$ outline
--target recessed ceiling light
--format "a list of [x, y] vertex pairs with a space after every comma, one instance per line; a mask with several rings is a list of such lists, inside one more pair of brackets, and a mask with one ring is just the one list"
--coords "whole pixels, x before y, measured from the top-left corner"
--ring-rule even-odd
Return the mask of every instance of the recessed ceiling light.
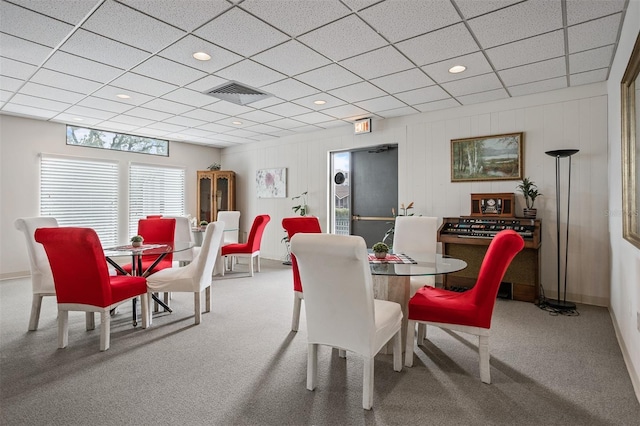
[[120, 94], [116, 95], [119, 98], [124, 99], [128, 99], [132, 98], [128, 95], [124, 94]]
[[240, 121], [233, 121], [232, 124], [236, 125], [240, 125], [243, 123]]
[[314, 104], [318, 105], [322, 105], [326, 104], [326, 101], [322, 100], [317, 100], [313, 102]]
[[211, 56], [208, 54], [204, 52], [195, 52], [193, 55], [194, 58], [201, 61], [207, 61], [211, 59]]
[[460, 73], [466, 70], [466, 67], [461, 65], [458, 65], [451, 67], [448, 71], [453, 74]]
[[83, 121], [83, 119], [78, 117], [74, 117], [73, 120], [76, 121]]

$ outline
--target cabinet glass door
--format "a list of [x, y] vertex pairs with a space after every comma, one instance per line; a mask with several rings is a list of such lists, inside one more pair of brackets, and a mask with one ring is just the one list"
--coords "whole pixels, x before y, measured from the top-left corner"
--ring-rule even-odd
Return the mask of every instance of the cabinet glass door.
[[218, 176], [216, 179], [216, 217], [218, 211], [225, 211], [229, 210], [229, 180], [227, 176]]
[[198, 211], [199, 222], [203, 221], [210, 222], [212, 221], [212, 213], [211, 208], [212, 204], [211, 200], [212, 192], [212, 182], [211, 178], [205, 177], [200, 177], [199, 182], [199, 213]]

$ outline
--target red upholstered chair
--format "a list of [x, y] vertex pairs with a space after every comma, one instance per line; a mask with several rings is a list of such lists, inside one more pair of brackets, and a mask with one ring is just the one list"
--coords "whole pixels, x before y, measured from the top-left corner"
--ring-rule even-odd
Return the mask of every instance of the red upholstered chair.
[[146, 279], [142, 277], [122, 276], [110, 276], [102, 247], [96, 232], [89, 228], [63, 227], [59, 228], [40, 228], [35, 231], [35, 240], [44, 246], [52, 271], [58, 306], [58, 348], [65, 348], [68, 343], [68, 311], [86, 311], [87, 330], [95, 328], [93, 312], [99, 312], [101, 317], [100, 351], [108, 350], [110, 344], [110, 310], [125, 301], [130, 300], [138, 296], [142, 296], [142, 311], [143, 329], [148, 327], [147, 292]]
[[[284, 218], [282, 221], [282, 226], [287, 232], [289, 240], [297, 233], [322, 233], [318, 219], [315, 217], [307, 216], [305, 217], [294, 217]], [[292, 253], [291, 257], [293, 276], [294, 300], [294, 304], [291, 331], [298, 331], [301, 305], [303, 297], [303, 290], [296, 258]]]
[[512, 260], [524, 247], [524, 240], [519, 234], [512, 230], [505, 230], [498, 233], [491, 242], [485, 255], [474, 287], [464, 292], [460, 293], [432, 287], [423, 287], [410, 299], [408, 307], [408, 321], [405, 366], [411, 367], [413, 363], [413, 338], [416, 323], [422, 323], [446, 329], [468, 333], [479, 337], [480, 374], [482, 382], [490, 384], [490, 367], [489, 340], [492, 315], [500, 283], [506, 271]]
[[[176, 218], [152, 218], [150, 219], [140, 219], [138, 223], [138, 234], [144, 238], [144, 244], [150, 244], [173, 243], [175, 234]], [[172, 267], [173, 258], [173, 254], [169, 253], [156, 265], [150, 273], [163, 269]], [[142, 271], [144, 271], [152, 265], [158, 257], [157, 255], [142, 255]], [[131, 274], [132, 264], [126, 264], [122, 268]]]
[[[254, 220], [253, 224], [249, 233], [248, 238], [246, 243], [229, 244], [222, 247], [221, 252], [222, 256], [248, 257], [251, 277], [254, 275], [254, 259], [256, 259], [257, 265], [257, 272], [260, 272], [260, 246], [264, 230], [270, 219], [270, 215], [258, 215]], [[231, 262], [231, 267], [233, 270], [233, 262]]]

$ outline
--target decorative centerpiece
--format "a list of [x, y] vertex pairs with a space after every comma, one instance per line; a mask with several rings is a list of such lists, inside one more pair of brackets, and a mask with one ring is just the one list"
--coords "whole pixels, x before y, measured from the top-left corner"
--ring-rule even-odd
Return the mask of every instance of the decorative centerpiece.
[[524, 196], [525, 200], [526, 208], [523, 209], [523, 214], [525, 218], [530, 218], [535, 219], [537, 215], [537, 209], [533, 208], [536, 197], [543, 195], [538, 192], [537, 185], [532, 181], [529, 178], [525, 177], [517, 187], [521, 191]]
[[131, 242], [133, 247], [138, 247], [142, 246], [144, 240], [142, 236], [140, 235], [136, 235], [131, 238]]
[[211, 171], [216, 171], [221, 170], [221, 164], [215, 162], [213, 163], [206, 168]]
[[385, 259], [389, 251], [389, 247], [386, 243], [380, 242], [376, 242], [372, 247], [372, 249], [374, 253], [376, 258], [381, 259]]

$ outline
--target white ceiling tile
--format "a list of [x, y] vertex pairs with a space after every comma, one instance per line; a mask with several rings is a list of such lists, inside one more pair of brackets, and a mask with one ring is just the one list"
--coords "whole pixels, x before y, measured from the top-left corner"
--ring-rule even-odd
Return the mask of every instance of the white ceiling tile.
[[195, 127], [200, 126], [207, 123], [204, 121], [200, 120], [179, 116], [175, 116], [164, 120], [164, 123], [172, 124], [187, 127]]
[[60, 101], [73, 104], [81, 100], [85, 96], [81, 94], [39, 84], [27, 82], [20, 90], [20, 93], [48, 99]]
[[353, 124], [342, 120], [333, 119], [333, 120], [325, 122], [315, 124], [316, 126], [327, 129], [330, 128], [349, 126], [353, 126]]
[[[440, 83], [457, 80], [487, 73], [492, 72], [492, 68], [482, 52], [476, 52], [471, 54], [455, 58], [450, 59], [440, 62], [422, 67], [422, 68], [435, 82]], [[456, 65], [462, 65], [466, 67], [465, 71], [457, 74], [451, 73], [447, 70]]]
[[319, 27], [344, 16], [351, 11], [339, 2], [323, 0], [307, 1], [298, 1], [293, 8], [290, 0], [245, 0], [241, 5], [242, 8], [271, 24], [279, 28], [290, 36], [297, 36]]
[[9, 113], [17, 115], [32, 117], [40, 119], [49, 119], [57, 115], [59, 111], [50, 111], [42, 108], [38, 108], [27, 106], [10, 103], [8, 103], [3, 106], [2, 111], [4, 113]]
[[255, 132], [249, 130], [241, 129], [237, 129], [229, 132], [225, 133], [225, 135], [246, 138], [254, 138], [258, 136], [259, 136], [259, 134]]
[[145, 103], [143, 107], [173, 114], [180, 114], [195, 109], [193, 107], [175, 102], [170, 101], [163, 99], [157, 98]]
[[[322, 110], [338, 106], [344, 105], [346, 102], [341, 99], [337, 98], [326, 93], [319, 93], [294, 100], [293, 103], [309, 108], [313, 110]], [[321, 105], [315, 104], [314, 101], [325, 101], [325, 103]]]
[[155, 121], [160, 121], [171, 117], [173, 114], [168, 113], [150, 109], [142, 107], [137, 107], [127, 111], [127, 115], [133, 116]]
[[389, 118], [393, 117], [404, 116], [418, 113], [419, 111], [412, 107], [405, 106], [405, 107], [398, 108], [387, 110], [380, 111], [376, 111], [376, 114], [384, 118]]
[[128, 72], [119, 77], [110, 83], [113, 87], [114, 86], [149, 95], [154, 97], [161, 96], [171, 91], [175, 90], [177, 86], [140, 75], [134, 73]]
[[36, 71], [37, 67], [33, 65], [23, 62], [13, 60], [8, 58], [0, 57], [0, 74], [6, 76], [23, 80], [27, 79]]
[[207, 105], [202, 108], [212, 111], [231, 116], [240, 114], [252, 111], [254, 109], [247, 106], [240, 105], [222, 100], [208, 105]]
[[500, 77], [506, 86], [511, 86], [543, 80], [566, 75], [566, 62], [564, 57], [562, 57], [527, 65], [508, 69], [499, 72]]
[[426, 65], [432, 63], [478, 51], [479, 47], [464, 25], [465, 24], [455, 24], [453, 26], [439, 30], [411, 39], [396, 44], [396, 47], [419, 66]]
[[162, 96], [162, 98], [173, 101], [196, 107], [200, 107], [216, 102], [218, 99], [189, 89], [180, 88], [173, 91]]
[[573, 74], [592, 70], [610, 66], [613, 53], [613, 45], [612, 45], [569, 55], [569, 65], [570, 73]]
[[246, 57], [253, 55], [285, 41], [290, 38], [288, 36], [238, 8], [234, 8], [195, 31], [195, 34], [209, 41], [214, 42], [218, 45], [235, 52]]
[[413, 105], [425, 103], [443, 99], [450, 97], [441, 87], [437, 86], [432, 86], [424, 88], [395, 94], [395, 97], [410, 105]]
[[566, 77], [561, 77], [532, 83], [509, 87], [508, 89], [512, 96], [519, 96], [542, 92], [559, 89], [567, 87], [567, 82]]
[[151, 120], [132, 116], [124, 114], [120, 114], [110, 119], [111, 122], [114, 122], [126, 124], [137, 127], [143, 127], [151, 124], [157, 120]]
[[621, 12], [624, 8], [626, 0], [566, 0], [567, 18], [567, 24], [572, 25], [614, 13]]
[[405, 104], [394, 97], [390, 96], [384, 96], [382, 97], [368, 100], [354, 103], [359, 107], [369, 111], [374, 112], [406, 107]]
[[381, 0], [343, 0], [343, 4], [344, 2], [351, 10], [355, 11], [359, 11], [374, 4], [379, 2]]
[[79, 107], [80, 106], [118, 113], [122, 113], [130, 109], [135, 106], [122, 103], [101, 98], [95, 97], [90, 96], [78, 102]]
[[145, 128], [141, 128], [137, 129], [137, 132], [145, 136], [154, 137], [167, 137], [165, 136], [172, 132], [170, 131], [157, 129], [153, 127], [143, 127]]
[[[329, 64], [329, 60], [295, 40], [291, 40], [254, 56], [253, 60], [285, 74], [291, 76]], [[295, 57], [295, 61], [290, 59]]]
[[205, 77], [190, 84], [185, 87], [198, 92], [205, 92], [224, 83], [228, 81], [227, 79], [219, 77], [213, 75], [209, 75]]
[[[248, 127], [259, 124], [255, 122], [247, 119], [242, 119], [235, 116], [233, 117], [228, 117], [218, 121], [215, 123], [222, 125], [230, 127], [230, 129], [224, 132], [227, 133], [235, 129], [239, 129]], [[234, 124], [234, 122], [239, 123], [241, 124]], [[202, 128], [202, 126], [199, 127]]]
[[85, 116], [80, 116], [76, 114], [70, 114], [65, 112], [55, 116], [51, 120], [70, 124], [74, 126], [94, 126], [103, 121], [102, 119], [98, 118], [93, 118]]
[[491, 13], [468, 20], [468, 24], [484, 49], [526, 38], [550, 31], [562, 28], [563, 24], [562, 20], [561, 1], [539, 0], [519, 3]]
[[314, 125], [306, 125], [296, 128], [295, 129], [296, 133], [305, 133], [317, 131], [323, 129], [319, 127]]
[[415, 108], [422, 112], [426, 112], [444, 109], [460, 106], [459, 102], [452, 98], [448, 98], [447, 99], [443, 99], [437, 101], [414, 105], [414, 109]]
[[171, 132], [181, 132], [187, 129], [187, 127], [178, 125], [170, 124], [166, 122], [157, 122], [153, 124], [145, 127], [148, 128], [164, 131]]
[[603, 81], [607, 81], [608, 68], [604, 68], [600, 69], [576, 74], [571, 74], [570, 79], [570, 85], [575, 86]]
[[[242, 60], [243, 57], [220, 47], [214, 44], [189, 34], [188, 36], [178, 41], [160, 52], [158, 55], [184, 65], [204, 71], [207, 73], [212, 73]], [[211, 59], [207, 61], [196, 60], [192, 55], [197, 52], [204, 52], [210, 55]]]
[[0, 90], [0, 102], [5, 102], [10, 99], [10, 98], [13, 94], [13, 92], [8, 91], [4, 90]]
[[488, 57], [496, 69], [499, 70], [527, 64], [565, 55], [564, 38], [563, 29], [524, 40], [507, 44], [486, 50]]
[[362, 79], [337, 64], [332, 64], [324, 67], [301, 74], [296, 76], [296, 79], [306, 83], [321, 90], [325, 91], [352, 84], [363, 81]]
[[120, 1], [143, 12], [186, 31], [192, 31], [208, 21], [231, 7], [230, 3], [224, 0], [182, 0], [178, 1], [172, 0], [122, 0]]
[[314, 124], [328, 121], [333, 118], [320, 112], [315, 112], [311, 112], [293, 117], [296, 120], [302, 121], [302, 122], [310, 124]]
[[209, 137], [214, 135], [216, 133], [213, 133], [209, 131], [199, 129], [191, 128], [183, 131], [182, 133], [186, 135], [196, 136], [201, 137]]
[[268, 107], [274, 106], [275, 105], [282, 104], [285, 102], [284, 100], [274, 96], [271, 97], [262, 99], [251, 103], [251, 107], [258, 109], [265, 109]]
[[53, 1], [29, 0], [12, 0], [12, 2], [21, 6], [32, 10], [47, 16], [52, 17], [64, 22], [74, 25], [78, 24], [91, 10], [100, 1], [75, 0]]
[[131, 125], [107, 120], [99, 123], [98, 128], [105, 129], [112, 132], [117, 132], [115, 133], [121, 132], [125, 133], [134, 131], [141, 126]]
[[281, 115], [279, 116], [289, 117], [302, 114], [307, 113], [312, 110], [310, 109], [293, 103], [287, 102], [265, 108], [263, 110], [271, 113]]
[[65, 110], [71, 106], [71, 104], [48, 99], [41, 98], [27, 95], [17, 94], [11, 99], [11, 103], [14, 104], [37, 108], [39, 107], [51, 111], [61, 112]]
[[621, 18], [621, 14], [614, 15], [580, 24], [568, 28], [568, 39], [569, 53], [574, 53], [615, 43], [618, 35], [618, 30]]
[[[73, 28], [73, 26], [55, 19], [50, 18], [4, 1], [0, 3], [0, 25], [2, 32], [47, 46], [55, 48]], [[30, 25], [24, 25], [27, 21]]]
[[47, 61], [43, 66], [45, 68], [71, 75], [102, 83], [107, 83], [123, 73], [122, 69], [110, 66], [61, 51], [56, 51]]
[[[269, 125], [277, 127], [283, 129], [290, 129], [302, 126], [306, 124], [290, 118], [286, 118], [278, 120], [269, 123]], [[277, 134], [279, 133], [275, 133], [273, 134]]]
[[465, 95], [456, 97], [463, 105], [475, 104], [483, 102], [489, 102], [495, 100], [501, 99], [505, 99], [509, 97], [508, 93], [502, 88], [499, 89]]
[[308, 96], [318, 92], [318, 90], [291, 78], [284, 80], [261, 87], [261, 89], [276, 96], [281, 99], [290, 100]]
[[46, 69], [40, 68], [35, 74], [30, 81], [37, 83], [84, 94], [89, 94], [100, 88], [102, 84], [97, 82]]
[[465, 18], [468, 19], [490, 12], [497, 10], [518, 2], [522, 0], [484, 0], [480, 1], [476, 0], [455, 0], [455, 2]]
[[221, 119], [227, 117], [227, 115], [212, 111], [209, 111], [205, 109], [194, 109], [194, 110], [183, 113], [182, 116], [192, 118], [203, 121], [208, 122], [216, 121]]
[[433, 85], [435, 83], [418, 68], [414, 68], [409, 70], [377, 78], [371, 80], [371, 83], [384, 90], [390, 93], [397, 93]]
[[82, 26], [83, 28], [106, 37], [149, 52], [156, 52], [183, 36], [185, 32], [111, 0], [106, 0], [91, 16]]
[[216, 75], [227, 80], [237, 81], [254, 87], [259, 87], [286, 78], [285, 75], [268, 68], [251, 60], [244, 60], [216, 73]]
[[347, 119], [351, 117], [364, 115], [368, 114], [368, 111], [362, 109], [354, 105], [344, 105], [324, 110], [322, 112], [333, 117], [343, 119]]
[[70, 53], [100, 62], [117, 68], [128, 69], [145, 59], [149, 55], [146, 52], [89, 32], [81, 29], [77, 31], [62, 45], [61, 50]]
[[14, 91], [18, 90], [22, 85], [25, 81], [23, 80], [10, 77], [6, 76], [0, 75], [0, 87], [5, 90]]
[[243, 121], [250, 120], [257, 123], [260, 122], [267, 122], [276, 120], [282, 118], [280, 115], [273, 114], [269, 112], [259, 110], [256, 110], [238, 115], [236, 117]]
[[52, 49], [39, 44], [8, 35], [0, 32], [0, 49], [2, 56], [8, 58], [35, 65], [40, 65], [50, 53]]
[[76, 106], [69, 107], [66, 111], [69, 115], [83, 117], [95, 118], [103, 120], [107, 120], [110, 119], [116, 115], [115, 113], [102, 110], [98, 110], [81, 106]]
[[208, 123], [197, 127], [199, 128], [198, 129], [209, 131], [217, 133], [221, 133], [232, 130], [233, 128], [234, 127], [227, 126], [217, 123]]
[[430, 32], [461, 21], [460, 17], [450, 2], [444, 2], [440, 0], [389, 0], [377, 4], [362, 11], [360, 15], [391, 42], [396, 42], [425, 33]]
[[141, 64], [131, 70], [135, 73], [148, 76], [174, 85], [183, 86], [189, 84], [206, 76], [206, 73], [157, 56], [153, 56]]
[[301, 36], [298, 40], [316, 50], [334, 61], [339, 61], [358, 54], [384, 46], [388, 43], [355, 15], [351, 15]]
[[[104, 86], [92, 94], [92, 96], [115, 101], [134, 106], [138, 106], [143, 104], [155, 98], [154, 97], [124, 89], [113, 86]], [[128, 99], [121, 99], [116, 96], [120, 94], [125, 94], [131, 97]]]
[[362, 82], [352, 85], [329, 91], [330, 94], [348, 102], [355, 102], [380, 97], [387, 94], [371, 84], [367, 82]]
[[340, 64], [362, 78], [366, 79], [370, 79], [414, 68], [414, 65], [394, 48], [395, 47], [388, 46], [344, 60]]
[[282, 129], [266, 124], [259, 124], [253, 126], [247, 127], [247, 130], [252, 131], [258, 133], [270, 133], [278, 131]]
[[492, 73], [472, 77], [442, 84], [443, 88], [455, 97], [457, 97], [474, 93], [483, 92], [500, 88], [502, 85], [496, 75]]
[[276, 132], [270, 133], [272, 135], [276, 137], [283, 137], [291, 135], [296, 134], [296, 132], [286, 129], [283, 129]]

